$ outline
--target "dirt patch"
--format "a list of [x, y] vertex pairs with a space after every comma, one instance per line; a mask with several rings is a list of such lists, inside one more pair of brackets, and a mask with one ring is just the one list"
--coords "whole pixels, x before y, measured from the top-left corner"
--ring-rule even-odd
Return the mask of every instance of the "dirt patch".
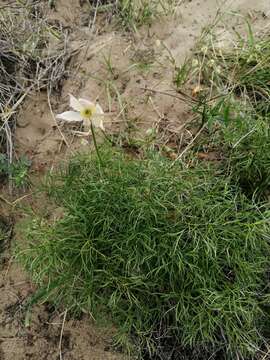
[[65, 318], [65, 313], [61, 314], [48, 304], [40, 306], [35, 306], [31, 311], [31, 316], [29, 320], [26, 310], [27, 299], [32, 295], [35, 290], [27, 276], [16, 264], [7, 261], [0, 275], [0, 287], [1, 291], [0, 308], [0, 359], [3, 360], [15, 359], [13, 360], [38, 359], [60, 359], [60, 345], [62, 358], [71, 360], [86, 359], [100, 360], [101, 359], [116, 360], [125, 359], [122, 355], [112, 351], [112, 339], [113, 329], [97, 328], [91, 319], [86, 315], [79, 319], [73, 319]]
[[[189, 107], [175, 96], [175, 87], [173, 83], [175, 66], [182, 64], [198, 40], [203, 28], [212, 23], [221, 14], [238, 13], [247, 17], [257, 32], [264, 31], [270, 17], [270, 6], [268, 1], [259, 0], [256, 4], [248, 0], [228, 1], [220, 8], [215, 0], [183, 1], [173, 16], [161, 19], [152, 25], [150, 29], [142, 30], [136, 34], [126, 34], [114, 31], [104, 32], [103, 25], [96, 21], [95, 28], [84, 26], [78, 19], [77, 13], [80, 8], [83, 17], [89, 14], [85, 5], [81, 7], [77, 1], [72, 11], [69, 3], [65, 4], [65, 8], [61, 7], [61, 1], [56, 1], [56, 9], [50, 11], [50, 17], [70, 26], [70, 39], [69, 46], [74, 49], [81, 48], [81, 52], [74, 56], [69, 69], [69, 77], [63, 84], [61, 96], [57, 94], [50, 96], [51, 111], [46, 93], [33, 94], [25, 103], [24, 107], [20, 110], [16, 139], [17, 153], [29, 155], [41, 167], [51, 160], [58, 161], [67, 151], [80, 148], [80, 141], [69, 134], [72, 126], [64, 124], [61, 128], [69, 145], [64, 144], [62, 137], [55, 125], [54, 115], [68, 109], [68, 96], [71, 92], [75, 96], [88, 98], [93, 100], [98, 99], [105, 112], [110, 114], [105, 120], [106, 131], [128, 138], [132, 132], [132, 138], [144, 139], [146, 134], [154, 130], [155, 134], [162, 144], [173, 144], [172, 137], [177, 143], [177, 148], [181, 147], [185, 138], [189, 139], [189, 135], [183, 136], [183, 126], [190, 117]], [[221, 20], [218, 26], [222, 45], [226, 40], [232, 41], [228, 32], [228, 25]], [[240, 31], [247, 32], [242, 17], [232, 16], [230, 22]], [[192, 89], [188, 95], [192, 96]], [[228, 16], [223, 21], [228, 21]]]

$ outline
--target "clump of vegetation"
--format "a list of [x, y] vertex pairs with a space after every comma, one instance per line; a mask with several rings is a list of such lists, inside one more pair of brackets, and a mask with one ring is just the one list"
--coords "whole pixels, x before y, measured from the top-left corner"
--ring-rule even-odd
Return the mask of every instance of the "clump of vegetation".
[[154, 0], [150, 1], [146, 0], [139, 0], [135, 1], [131, 0], [101, 0], [98, 5], [94, 1], [90, 3], [101, 13], [115, 14], [119, 20], [121, 25], [125, 30], [132, 31], [137, 31], [138, 28], [144, 25], [151, 25], [154, 19], [168, 14], [173, 11], [176, 0]]
[[217, 36], [215, 27], [211, 29], [206, 30], [196, 48], [193, 55], [192, 59], [188, 59], [181, 67], [177, 67], [175, 73], [175, 83], [178, 88], [191, 83], [196, 84], [201, 90], [200, 94], [202, 98], [209, 101], [212, 97], [219, 95], [219, 100], [222, 96], [233, 95], [238, 99], [247, 99], [257, 112], [265, 115], [269, 113], [270, 88], [269, 86], [270, 72], [270, 65], [268, 60], [270, 55], [269, 34], [264, 34], [257, 38], [253, 33], [251, 26], [247, 22], [248, 34], [246, 37], [242, 37], [237, 33], [229, 32], [228, 28], [225, 30], [231, 39], [229, 43]]
[[17, 188], [22, 188], [26, 187], [29, 183], [29, 179], [28, 172], [30, 165], [31, 167], [31, 162], [28, 158], [24, 157], [19, 158], [18, 160], [14, 161], [13, 161], [10, 165], [7, 158], [4, 154], [0, 154], [0, 178], [4, 183], [6, 179], [9, 179], [13, 185]]
[[121, 0], [117, 2], [117, 3], [120, 16], [122, 23], [127, 29], [136, 30], [137, 27], [144, 25], [150, 25], [154, 19], [158, 16], [163, 15], [167, 13], [171, 4], [169, 0], [156, 0], [152, 1], [142, 0], [137, 1], [127, 0]]
[[234, 182], [238, 182], [246, 195], [250, 197], [255, 197], [258, 199], [265, 199], [269, 195], [270, 183], [270, 171], [269, 167], [270, 163], [270, 134], [269, 121], [259, 115], [256, 119], [248, 113], [240, 112], [237, 117], [221, 130], [221, 135], [224, 140], [223, 146], [227, 147], [226, 170], [230, 172]]
[[196, 51], [193, 61], [188, 61], [175, 72], [175, 84], [180, 89], [196, 85], [194, 93], [197, 102], [193, 109], [200, 117], [202, 125], [207, 129], [197, 143], [197, 149], [206, 149], [221, 152], [224, 161], [222, 163], [226, 172], [230, 174], [234, 182], [238, 182], [249, 197], [265, 198], [269, 194], [270, 166], [269, 114], [270, 94], [270, 65], [268, 59], [270, 54], [269, 35], [265, 34], [257, 39], [253, 34], [251, 28], [248, 23], [248, 38], [237, 37], [232, 46], [221, 47], [214, 32], [209, 32], [200, 45], [200, 50]]
[[75, 157], [61, 173], [50, 178], [48, 189], [50, 195], [63, 210], [64, 215], [61, 219], [53, 222], [37, 216], [27, 231], [28, 242], [25, 249], [20, 252], [20, 258], [41, 288], [42, 297], [58, 304], [64, 304], [73, 311], [87, 310], [97, 317], [100, 312], [108, 312], [119, 329], [118, 344], [127, 345], [127, 335], [134, 340], [136, 354], [146, 352], [152, 356], [166, 354], [168, 343], [173, 343], [174, 349], [195, 348], [213, 352], [222, 349], [228, 357], [245, 356], [254, 352], [261, 340], [262, 321], [266, 316], [263, 306], [267, 295], [264, 281], [269, 263], [269, 211], [253, 204], [235, 187], [231, 185], [230, 178], [223, 177], [213, 168], [203, 167], [187, 168], [176, 164], [172, 167], [170, 161], [154, 153], [140, 160], [131, 158], [110, 149], [102, 152], [103, 168], [94, 154]]

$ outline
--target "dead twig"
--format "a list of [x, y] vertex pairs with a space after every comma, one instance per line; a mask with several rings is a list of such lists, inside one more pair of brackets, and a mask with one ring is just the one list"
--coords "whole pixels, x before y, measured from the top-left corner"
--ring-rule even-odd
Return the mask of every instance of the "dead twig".
[[50, 100], [50, 95], [48, 90], [47, 95], [48, 105], [50, 110], [51, 116], [54, 122], [56, 127], [62, 138], [67, 147], [71, 147], [70, 146], [66, 138], [61, 130], [59, 125], [56, 120], [55, 116], [53, 112]]
[[196, 99], [181, 91], [178, 91], [178, 93], [182, 94], [182, 97], [179, 96], [172, 93], [161, 91], [154, 89], [146, 87], [140, 87], [140, 89], [154, 93], [157, 93], [162, 95], [169, 96], [175, 98], [184, 102], [195, 103], [199, 103], [199, 100]]
[[67, 314], [67, 308], [64, 312], [62, 324], [60, 336], [59, 345], [59, 356], [60, 360], [62, 360], [63, 359], [62, 354], [62, 340], [63, 336], [64, 328], [65, 323]]
[[21, 197], [17, 199], [12, 202], [11, 202], [5, 198], [1, 195], [0, 196], [0, 200], [1, 200], [10, 206], [13, 207], [19, 202], [26, 198], [27, 197], [31, 196], [34, 193], [32, 192], [27, 194], [26, 194]]
[[171, 167], [174, 166], [175, 163], [180, 160], [185, 153], [190, 149], [195, 141], [205, 128], [207, 124], [204, 124], [199, 130], [188, 145], [185, 148], [177, 157], [173, 162], [171, 165]]

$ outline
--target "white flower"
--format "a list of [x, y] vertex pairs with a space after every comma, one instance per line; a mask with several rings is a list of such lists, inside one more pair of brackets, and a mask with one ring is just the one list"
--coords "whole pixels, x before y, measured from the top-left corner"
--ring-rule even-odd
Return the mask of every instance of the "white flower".
[[[103, 121], [104, 113], [100, 105], [96, 103], [96, 104], [88, 100], [84, 99], [77, 99], [72, 95], [70, 93], [70, 107], [76, 111], [67, 111], [60, 114], [56, 115], [56, 118], [69, 122], [82, 122], [84, 126], [85, 130], [89, 130], [91, 123], [95, 127], [102, 129], [104, 131]], [[76, 132], [79, 134], [84, 134], [84, 133]]]

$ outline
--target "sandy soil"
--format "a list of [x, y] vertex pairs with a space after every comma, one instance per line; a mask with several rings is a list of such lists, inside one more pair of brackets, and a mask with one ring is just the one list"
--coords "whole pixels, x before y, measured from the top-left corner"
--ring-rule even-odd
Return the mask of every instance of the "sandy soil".
[[[52, 21], [59, 22], [69, 29], [70, 34], [69, 47], [78, 50], [77, 55], [72, 58], [69, 70], [69, 77], [64, 83], [61, 94], [53, 94], [48, 101], [47, 93], [32, 94], [24, 103], [19, 113], [16, 134], [16, 151], [18, 155], [25, 154], [33, 160], [32, 172], [42, 174], [45, 170], [54, 166], [62, 159], [81, 148], [81, 140], [71, 135], [71, 127], [66, 125], [61, 126], [62, 136], [56, 126], [54, 115], [68, 108], [68, 93], [83, 97], [99, 100], [105, 111], [112, 114], [106, 118], [105, 128], [110, 133], [117, 133], [122, 130], [126, 137], [130, 131], [138, 138], [145, 137], [148, 129], [155, 129], [159, 135], [161, 142], [173, 147], [181, 147], [188, 138], [189, 134], [183, 134], [183, 125], [190, 117], [189, 109], [185, 104], [174, 97], [162, 94], [173, 91], [172, 77], [175, 64], [181, 64], [190, 53], [203, 28], [213, 22], [220, 5], [223, 12], [237, 11], [242, 15], [247, 16], [258, 32], [262, 31], [269, 25], [270, 13], [270, 0], [240, 0], [228, 1], [222, 5], [215, 0], [183, 0], [174, 14], [153, 24], [150, 29], [141, 29], [136, 35], [128, 35], [112, 30], [109, 24], [105, 29], [103, 20], [98, 18], [95, 24], [88, 26], [89, 19], [84, 2], [75, 0], [57, 0], [55, 9], [50, 10], [48, 15]], [[47, 304], [34, 307], [30, 324], [26, 327], [24, 305], [27, 298], [34, 292], [34, 288], [27, 276], [13, 260], [8, 245], [0, 263], [0, 360], [50, 359], [84, 360], [123, 359], [123, 355], [113, 352], [111, 347], [112, 329], [99, 329], [86, 314], [82, 319], [64, 319], [64, 313], [60, 314]], [[228, 40], [228, 33], [223, 23], [220, 27], [221, 45]], [[239, 26], [240, 32], [243, 27], [238, 17], [228, 16], [231, 26]], [[12, 216], [5, 204], [0, 203], [3, 215]], [[104, 59], [110, 59], [112, 70], [108, 68]], [[63, 134], [67, 141], [67, 146], [63, 141]], [[61, 352], [58, 346], [61, 342]]]

